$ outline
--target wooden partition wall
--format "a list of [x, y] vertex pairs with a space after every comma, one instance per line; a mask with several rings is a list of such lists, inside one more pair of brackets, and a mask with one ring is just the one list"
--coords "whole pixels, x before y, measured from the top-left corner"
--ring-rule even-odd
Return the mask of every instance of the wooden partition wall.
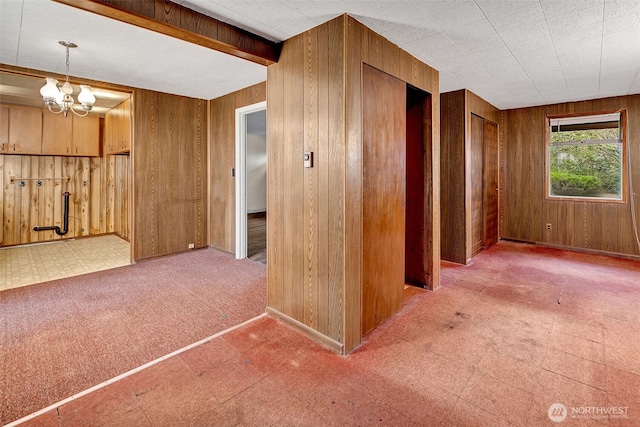
[[[483, 214], [474, 209], [471, 190], [473, 181], [483, 180], [482, 170], [474, 169], [472, 162], [472, 114], [499, 125], [501, 117], [498, 109], [468, 90], [464, 89], [441, 94], [441, 178], [440, 182], [441, 192], [441, 241], [442, 259], [462, 264], [466, 264], [473, 255], [474, 249], [472, 230], [474, 216]], [[494, 153], [494, 168], [498, 167], [500, 153]], [[482, 147], [478, 153], [482, 154]], [[498, 135], [499, 144], [501, 139]]]
[[[362, 341], [361, 321], [363, 230], [362, 96], [361, 77], [363, 62], [432, 95], [432, 116], [425, 123], [429, 142], [428, 151], [432, 164], [425, 179], [431, 186], [425, 206], [428, 218], [429, 239], [425, 261], [425, 269], [431, 289], [439, 285], [439, 143], [439, 97], [438, 72], [400, 49], [346, 14], [284, 42], [279, 62], [268, 67], [267, 116], [268, 188], [268, 310], [288, 320], [338, 350], [348, 354]], [[314, 151], [314, 168], [303, 168], [303, 153]]]
[[235, 109], [261, 102], [266, 100], [266, 81], [210, 101], [210, 158], [211, 190], [210, 201], [211, 205], [210, 224], [210, 245], [228, 252], [235, 252], [235, 180], [232, 176], [231, 170], [235, 167], [235, 135], [236, 125]]
[[207, 137], [207, 101], [145, 90], [135, 89], [134, 94], [134, 105], [132, 158], [134, 218], [133, 254], [135, 260], [187, 251], [192, 243], [196, 249], [208, 245], [207, 217], [208, 205], [207, 166], [208, 160]]
[[[640, 255], [634, 232], [631, 199], [635, 201], [635, 217], [640, 218], [640, 95], [634, 95], [510, 110], [503, 112], [504, 144], [504, 163], [501, 167], [501, 173], [504, 177], [505, 199], [500, 216], [502, 236], [506, 238], [610, 253], [636, 256]], [[626, 179], [632, 178], [633, 194], [627, 185], [626, 203], [559, 200], [550, 200], [545, 197], [545, 152], [547, 116], [580, 113], [595, 113], [626, 109], [631, 173], [629, 177], [629, 165], [624, 165]], [[551, 224], [551, 230], [547, 230], [546, 223]]]

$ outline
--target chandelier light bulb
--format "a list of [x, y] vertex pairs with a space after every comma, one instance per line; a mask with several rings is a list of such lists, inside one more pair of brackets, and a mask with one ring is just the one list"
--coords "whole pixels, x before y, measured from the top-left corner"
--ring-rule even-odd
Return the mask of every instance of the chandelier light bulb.
[[40, 89], [40, 93], [43, 97], [45, 103], [53, 101], [57, 98], [60, 92], [57, 86], [58, 81], [53, 78], [46, 78], [46, 84]]
[[81, 90], [78, 96], [78, 102], [80, 102], [83, 106], [83, 108], [86, 104], [87, 106], [92, 107], [93, 105], [96, 101], [96, 99], [91, 90], [91, 87], [87, 85], [80, 85]]

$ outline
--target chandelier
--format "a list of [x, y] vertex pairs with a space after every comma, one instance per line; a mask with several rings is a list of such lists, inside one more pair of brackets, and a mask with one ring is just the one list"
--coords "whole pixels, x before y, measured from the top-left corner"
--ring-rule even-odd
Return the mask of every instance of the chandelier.
[[91, 110], [96, 99], [91, 91], [91, 87], [87, 85], [80, 85], [81, 90], [77, 97], [77, 99], [81, 106], [82, 112], [77, 111], [74, 107], [75, 102], [72, 96], [73, 92], [73, 88], [69, 81], [69, 49], [78, 47], [73, 43], [59, 40], [59, 44], [66, 47], [66, 79], [62, 87], [58, 88], [58, 80], [49, 77], [45, 79], [47, 83], [40, 89], [40, 93], [43, 97], [44, 104], [51, 112], [56, 114], [63, 113], [66, 118], [69, 111], [80, 117], [86, 116]]

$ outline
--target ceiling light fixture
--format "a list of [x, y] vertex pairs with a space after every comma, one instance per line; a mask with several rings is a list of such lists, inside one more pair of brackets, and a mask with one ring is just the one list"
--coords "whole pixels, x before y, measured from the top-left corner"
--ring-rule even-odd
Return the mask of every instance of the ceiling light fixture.
[[[59, 40], [59, 44], [66, 47], [66, 80], [60, 89], [58, 86], [58, 80], [49, 77], [45, 79], [47, 83], [40, 89], [40, 93], [43, 97], [44, 105], [54, 114], [64, 113], [65, 118], [69, 111], [80, 117], [86, 116], [93, 107], [96, 99], [91, 91], [91, 87], [87, 85], [80, 85], [81, 90], [77, 98], [84, 113], [76, 111], [73, 107], [75, 101], [72, 96], [73, 92], [73, 88], [69, 81], [69, 49], [78, 47], [73, 43]], [[51, 107], [58, 107], [57, 111]]]

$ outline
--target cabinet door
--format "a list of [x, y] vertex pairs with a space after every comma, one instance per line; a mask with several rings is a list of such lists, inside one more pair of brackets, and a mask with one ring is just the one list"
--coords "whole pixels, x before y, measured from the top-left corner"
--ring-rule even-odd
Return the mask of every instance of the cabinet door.
[[131, 105], [130, 98], [123, 101], [120, 105], [120, 127], [121, 141], [120, 152], [129, 152], [131, 147]]
[[72, 149], [71, 155], [76, 156], [99, 156], [99, 117], [95, 115], [89, 115], [84, 117], [73, 117], [73, 124]]
[[115, 118], [115, 109], [113, 109], [108, 111], [105, 115], [104, 128], [103, 154], [113, 154], [113, 145], [115, 130], [116, 121]]
[[42, 109], [37, 108], [15, 107], [9, 109], [9, 154], [41, 154], [42, 122]]
[[72, 131], [73, 117], [66, 117], [62, 114], [55, 114], [43, 109], [42, 124], [42, 154], [51, 155], [67, 156], [71, 155]]
[[0, 153], [5, 153], [8, 151], [9, 143], [9, 109], [6, 107], [0, 107]]

